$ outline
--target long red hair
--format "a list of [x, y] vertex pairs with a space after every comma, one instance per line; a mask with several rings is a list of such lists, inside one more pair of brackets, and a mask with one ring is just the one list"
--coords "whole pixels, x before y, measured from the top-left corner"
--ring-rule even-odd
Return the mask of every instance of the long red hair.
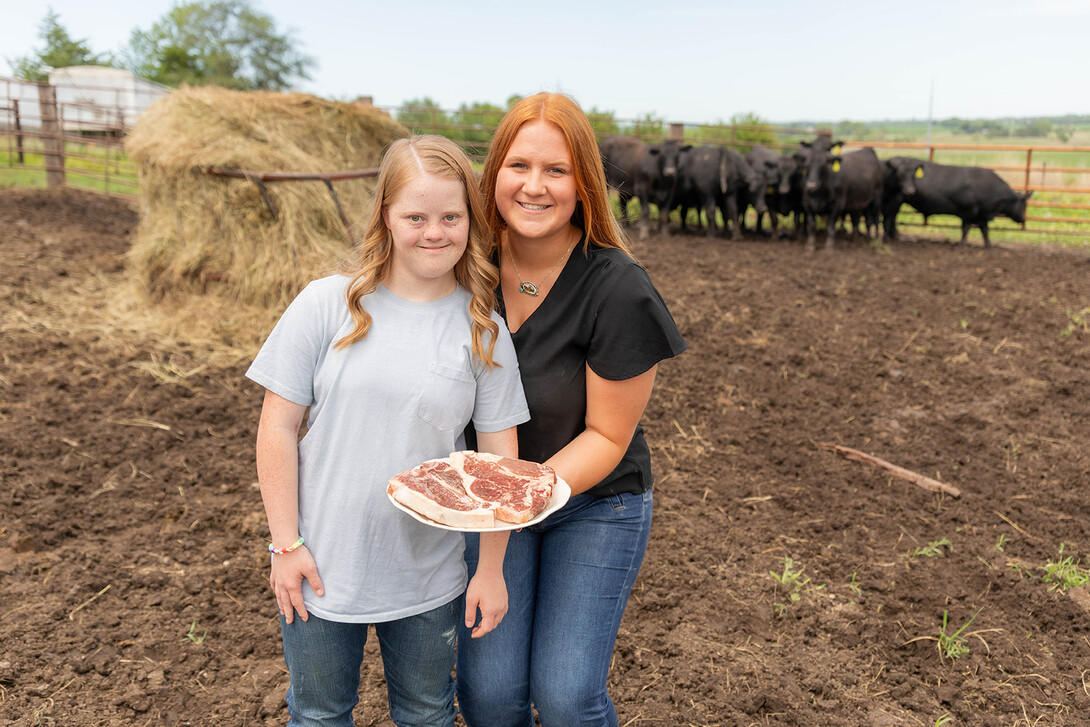
[[594, 132], [585, 114], [576, 102], [565, 94], [543, 92], [521, 99], [509, 109], [494, 133], [481, 178], [481, 189], [488, 220], [497, 237], [497, 243], [501, 245], [506, 224], [496, 206], [495, 192], [498, 173], [518, 132], [524, 124], [541, 119], [556, 126], [565, 138], [572, 161], [578, 201], [572, 222], [586, 232], [585, 250], [591, 241], [601, 246], [619, 248], [631, 256], [629, 247], [612, 211], [600, 153]]

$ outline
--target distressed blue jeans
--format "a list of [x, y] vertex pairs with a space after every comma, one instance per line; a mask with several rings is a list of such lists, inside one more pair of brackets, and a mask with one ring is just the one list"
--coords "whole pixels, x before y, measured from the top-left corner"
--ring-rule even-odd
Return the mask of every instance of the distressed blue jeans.
[[[459, 627], [457, 677], [459, 708], [468, 727], [534, 727], [533, 705], [543, 727], [617, 726], [616, 710], [607, 693], [607, 676], [621, 619], [645, 553], [651, 526], [652, 496], [649, 492], [603, 497], [578, 495], [544, 522], [512, 534], [503, 563], [510, 609], [496, 630], [478, 639], [470, 639], [464, 624]], [[467, 533], [465, 555], [470, 574], [475, 572], [479, 550], [478, 536]]]
[[[461, 620], [463, 598], [456, 598], [451, 602], [425, 613], [388, 622], [374, 624], [384, 667], [391, 719], [400, 727], [453, 727], [455, 717], [453, 676], [456, 626]], [[333, 622], [311, 615], [306, 623], [297, 615], [290, 626], [281, 618], [284, 654], [290, 677], [287, 701], [290, 716], [289, 727], [350, 727], [353, 723], [352, 712], [359, 700], [360, 671], [369, 624]]]

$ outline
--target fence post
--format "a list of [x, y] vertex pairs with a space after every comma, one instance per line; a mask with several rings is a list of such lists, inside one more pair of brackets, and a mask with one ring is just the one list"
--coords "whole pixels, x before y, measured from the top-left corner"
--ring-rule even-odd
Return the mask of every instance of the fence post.
[[[1025, 173], [1024, 192], [1028, 192], [1030, 182], [1031, 164], [1033, 148], [1031, 147], [1027, 149], [1026, 169]], [[1026, 224], [1024, 220], [1022, 224], [1022, 229], [1026, 230]]]
[[19, 103], [19, 99], [12, 99], [14, 118], [14, 127], [16, 134], [16, 146], [19, 165], [25, 163], [24, 157], [23, 138], [21, 126], [21, 121]]
[[58, 117], [58, 110], [55, 88], [47, 83], [38, 83], [38, 91], [47, 181], [47, 187], [61, 187], [65, 184], [63, 132]]
[[670, 123], [669, 130], [669, 139], [679, 141], [683, 140], [684, 136], [684, 123]]

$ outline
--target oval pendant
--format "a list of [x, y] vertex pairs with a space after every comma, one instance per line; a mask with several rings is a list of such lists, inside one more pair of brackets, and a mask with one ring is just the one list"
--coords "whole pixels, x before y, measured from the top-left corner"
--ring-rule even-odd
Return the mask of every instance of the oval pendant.
[[536, 297], [539, 293], [536, 285], [528, 281], [520, 282], [519, 289], [520, 292], [528, 295]]

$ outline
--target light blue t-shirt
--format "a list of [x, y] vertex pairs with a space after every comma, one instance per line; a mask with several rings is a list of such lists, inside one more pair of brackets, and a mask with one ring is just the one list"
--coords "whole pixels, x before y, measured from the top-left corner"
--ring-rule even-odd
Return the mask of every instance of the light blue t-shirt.
[[288, 307], [245, 375], [288, 401], [310, 407], [306, 433], [299, 445], [299, 531], [314, 557], [326, 594], [319, 598], [304, 580], [303, 591], [306, 610], [328, 620], [361, 623], [384, 622], [429, 611], [457, 597], [467, 587], [462, 534], [424, 525], [394, 507], [385, 495], [388, 478], [428, 459], [442, 457], [464, 448], [463, 430], [471, 419], [479, 432], [500, 431], [527, 421], [529, 417], [510, 334], [500, 316], [492, 314], [500, 329], [494, 352], [495, 368], [490, 369], [472, 356], [470, 295], [460, 287], [442, 300], [424, 303], [403, 300], [381, 286], [361, 301], [374, 320], [365, 339], [338, 351], [332, 345], [354, 329], [345, 298], [349, 278], [337, 275], [311, 282]]

